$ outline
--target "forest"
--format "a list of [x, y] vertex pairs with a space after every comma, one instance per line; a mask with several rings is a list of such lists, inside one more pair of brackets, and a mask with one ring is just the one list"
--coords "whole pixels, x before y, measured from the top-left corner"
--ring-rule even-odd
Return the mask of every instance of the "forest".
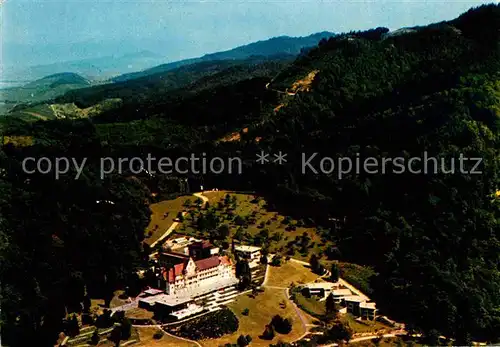
[[[500, 5], [485, 5], [466, 12], [454, 20], [416, 28], [412, 32], [391, 36], [385, 28], [342, 34], [318, 42], [318, 46], [299, 55], [294, 61], [258, 62], [250, 68], [230, 66], [215, 77], [200, 76], [174, 90], [158, 90], [141, 94], [141, 88], [130, 90], [131, 97], [119, 108], [90, 119], [44, 121], [28, 123], [18, 119], [3, 119], [2, 136], [32, 136], [32, 146], [4, 145], [0, 153], [0, 261], [2, 339], [10, 346], [52, 345], [67, 312], [78, 312], [85, 297], [108, 297], [113, 290], [124, 285], [143, 260], [142, 240], [150, 213], [148, 208], [153, 190], [166, 194], [180, 194], [176, 185], [164, 184], [166, 178], [127, 173], [99, 179], [98, 160], [105, 156], [178, 156], [188, 153], [206, 153], [211, 156], [247, 158], [243, 175], [189, 175], [190, 180], [221, 189], [255, 190], [273, 202], [274, 207], [298, 218], [310, 218], [318, 225], [330, 229], [327, 235], [340, 251], [339, 259], [373, 267], [379, 274], [370, 285], [378, 307], [390, 316], [407, 323], [408, 327], [427, 336], [444, 335], [456, 339], [456, 345], [470, 345], [472, 341], [500, 341], [500, 256], [499, 201], [495, 196], [499, 183], [500, 50]], [[437, 158], [482, 158], [481, 175], [437, 172], [432, 174], [352, 172], [339, 179], [335, 172], [329, 175], [301, 174], [299, 163], [303, 151], [332, 157], [413, 158], [425, 152]], [[59, 181], [41, 174], [28, 175], [21, 169], [23, 157], [89, 157], [83, 176], [77, 181], [71, 173]], [[104, 90], [91, 88], [66, 94], [62, 99], [91, 104], [99, 100]], [[261, 150], [270, 153], [287, 152], [289, 160], [285, 165], [256, 165], [254, 158]], [[313, 70], [318, 70], [309, 90], [291, 96], [281, 92]], [[238, 141], [219, 141], [223, 136], [241, 131]], [[97, 200], [114, 200], [114, 206], [95, 205]], [[345, 222], [333, 225], [332, 217]]]

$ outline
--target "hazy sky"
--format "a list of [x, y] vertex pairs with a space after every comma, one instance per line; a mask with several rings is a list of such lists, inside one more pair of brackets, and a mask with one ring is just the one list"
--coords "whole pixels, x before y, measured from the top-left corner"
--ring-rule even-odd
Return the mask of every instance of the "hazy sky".
[[[493, 1], [455, 1], [451, 0], [439, 1], [394, 1], [374, 0], [370, 1], [342, 0], [331, 1], [309, 0], [263, 0], [257, 1], [223, 0], [216, 1], [164, 0], [121, 0], [117, 1], [101, 0], [51, 0], [24, 1], [20, 0], [2, 0], [1, 36], [4, 42], [28, 44], [63, 44], [83, 42], [124, 41], [143, 43], [149, 49], [152, 43], [164, 42], [166, 46], [173, 42], [183, 58], [221, 50], [279, 35], [302, 36], [321, 31], [339, 32], [385, 26], [394, 29], [406, 26], [420, 25], [453, 18], [471, 7]], [[158, 52], [162, 52], [164, 47], [158, 47]]]

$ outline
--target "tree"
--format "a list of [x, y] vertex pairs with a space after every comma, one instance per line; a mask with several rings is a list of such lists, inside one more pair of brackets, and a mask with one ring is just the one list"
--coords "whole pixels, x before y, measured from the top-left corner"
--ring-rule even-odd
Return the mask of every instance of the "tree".
[[132, 326], [131, 322], [129, 318], [125, 317], [121, 322], [121, 339], [123, 340], [127, 340], [130, 338], [132, 331]]
[[332, 263], [330, 271], [331, 272], [330, 279], [333, 282], [338, 282], [340, 274], [340, 272], [337, 264], [336, 263]]
[[96, 328], [93, 333], [91, 339], [91, 344], [94, 345], [98, 345], [100, 340], [100, 338], [98, 333], [98, 329]]
[[248, 263], [249, 262], [244, 259], [239, 259], [236, 264], [236, 275], [239, 279], [239, 286], [240, 290], [244, 290], [248, 288], [251, 284], [252, 279], [251, 275], [251, 271], [250, 267]]
[[69, 336], [73, 337], [79, 334], [80, 330], [80, 329], [78, 321], [76, 314], [72, 314], [68, 321], [67, 327], [67, 331]]
[[282, 257], [279, 255], [277, 254], [273, 256], [271, 263], [272, 266], [281, 266], [281, 261]]
[[334, 342], [338, 342], [343, 341], [349, 342], [352, 337], [353, 333], [351, 328], [345, 324], [339, 321], [337, 321], [327, 330], [326, 335], [328, 339]]
[[241, 226], [245, 224], [245, 220], [242, 216], [238, 215], [236, 215], [235, 219], [234, 217], [234, 222], [236, 225]]
[[85, 313], [89, 313], [91, 306], [91, 301], [89, 296], [87, 295], [84, 296], [83, 305], [83, 312]]
[[279, 315], [275, 315], [272, 319], [270, 324], [275, 330], [277, 332], [281, 334], [289, 334], [292, 328], [292, 324], [291, 322], [288, 318], [284, 318]]
[[260, 263], [263, 264], [267, 264], [268, 262], [268, 260], [267, 255], [262, 255], [260, 258]]
[[338, 312], [338, 306], [334, 299], [333, 294], [330, 293], [325, 301], [325, 309], [326, 317], [329, 318], [333, 318], [337, 316]]
[[115, 347], [119, 347], [120, 346], [120, 342], [122, 337], [122, 333], [121, 328], [119, 324], [116, 324], [110, 334], [108, 338], [110, 341], [115, 343]]
[[179, 212], [178, 213], [176, 218], [181, 222], [184, 221], [184, 216], [182, 212], [181, 211]]
[[269, 325], [266, 325], [265, 329], [262, 335], [261, 336], [262, 339], [267, 340], [271, 340], [274, 338], [275, 334], [273, 326], [271, 324], [267, 324]]
[[230, 229], [228, 225], [227, 224], [224, 224], [220, 225], [217, 231], [217, 236], [216, 234], [217, 239], [222, 240], [226, 239], [230, 234]]
[[237, 340], [237, 345], [240, 347], [244, 347], [249, 345], [252, 339], [251, 338], [249, 335], [240, 335]]
[[320, 264], [318, 259], [316, 255], [314, 254], [312, 254], [310, 258], [309, 262], [311, 269], [314, 273], [318, 273], [319, 272]]

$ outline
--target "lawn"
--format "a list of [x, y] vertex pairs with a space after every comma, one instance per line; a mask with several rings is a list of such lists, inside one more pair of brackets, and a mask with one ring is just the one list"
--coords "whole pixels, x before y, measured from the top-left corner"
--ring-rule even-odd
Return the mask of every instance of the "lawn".
[[318, 301], [316, 297], [310, 297], [310, 298], [303, 296], [300, 292], [296, 292], [294, 300], [299, 307], [306, 312], [314, 316], [323, 316], [325, 313], [325, 301]]
[[[241, 295], [233, 302], [227, 305], [235, 313], [239, 320], [239, 328], [236, 333], [214, 340], [206, 340], [200, 342], [205, 346], [215, 347], [229, 343], [236, 343], [236, 341], [241, 334], [252, 336], [252, 341], [251, 346], [267, 346], [280, 340], [285, 342], [289, 342], [299, 338], [305, 332], [298, 316], [292, 305], [286, 298], [285, 290], [266, 288], [264, 292], [258, 294], [254, 299], [246, 295]], [[285, 335], [276, 334], [275, 338], [271, 341], [259, 339], [259, 337], [263, 332], [267, 323], [268, 325], [275, 314], [278, 314], [285, 318], [292, 318], [292, 330], [289, 334]], [[246, 308], [250, 311], [246, 317], [242, 312]], [[286, 302], [286, 306], [280, 306], [280, 302]]]
[[270, 271], [268, 280], [266, 284], [268, 286], [285, 287], [289, 287], [292, 283], [299, 284], [312, 282], [318, 279], [320, 277], [318, 275], [313, 273], [309, 268], [302, 264], [291, 260], [285, 261], [280, 267], [269, 266], [268, 271]]
[[353, 342], [349, 343], [349, 346], [360, 347], [390, 347], [401, 346], [414, 347], [425, 346], [415, 341], [406, 339], [406, 340], [400, 337], [391, 337], [389, 338], [382, 338], [380, 341], [376, 342], [376, 340], [370, 340], [357, 342]]
[[349, 314], [345, 314], [340, 316], [341, 321], [348, 325], [352, 328], [354, 333], [377, 333], [383, 331], [391, 330], [391, 328], [384, 324], [380, 322], [376, 321], [363, 320], [362, 322], [357, 321], [353, 315]]
[[192, 347], [197, 345], [168, 335], [164, 334], [162, 338], [158, 340], [154, 339], [153, 336], [160, 329], [149, 327], [143, 327], [137, 328], [138, 334], [139, 332], [140, 343], [132, 345], [134, 346], [141, 347], [157, 346], [158, 347]]
[[[269, 253], [281, 253], [284, 255], [291, 249], [296, 250], [291, 254], [286, 254], [294, 258], [302, 260], [308, 260], [311, 253], [321, 254], [325, 246], [316, 232], [316, 228], [308, 228], [300, 226], [300, 222], [283, 216], [276, 212], [268, 210], [266, 201], [256, 195], [230, 192], [225, 191], [209, 192], [203, 193], [209, 200], [210, 207], [217, 207], [217, 214], [224, 219], [223, 224], [229, 225], [231, 232], [230, 237], [234, 235], [239, 227], [234, 221], [233, 218], [238, 215], [244, 218], [248, 217], [253, 220], [247, 227], [243, 227], [245, 235], [243, 243], [251, 244], [256, 236], [264, 229], [269, 230], [269, 239], [271, 239], [269, 246]], [[236, 208], [230, 212], [233, 217], [229, 217], [225, 207], [219, 207], [219, 202], [223, 202], [227, 194], [236, 199]], [[195, 234], [197, 229], [192, 220], [187, 219], [179, 230], [189, 234]], [[306, 234], [309, 239], [309, 243], [307, 247], [301, 249], [299, 240]], [[288, 225], [295, 225], [295, 230], [286, 230]], [[284, 224], [285, 218], [290, 223]]]
[[[183, 196], [173, 200], [167, 200], [149, 205], [152, 212], [151, 216], [151, 220], [145, 232], [146, 236], [145, 242], [150, 245], [165, 233], [172, 224], [178, 213], [185, 209], [183, 205], [189, 198], [192, 202], [197, 198], [193, 196]], [[150, 231], [152, 232], [152, 236], [148, 237]], [[168, 212], [168, 216], [164, 216], [166, 212]]]

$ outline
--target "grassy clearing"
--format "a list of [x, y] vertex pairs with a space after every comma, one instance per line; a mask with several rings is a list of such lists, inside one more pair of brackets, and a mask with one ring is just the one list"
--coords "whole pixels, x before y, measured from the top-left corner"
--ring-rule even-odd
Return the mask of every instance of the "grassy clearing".
[[270, 286], [285, 287], [289, 287], [293, 283], [297, 284], [301, 284], [315, 281], [320, 277], [316, 274], [312, 273], [310, 269], [304, 265], [293, 261], [287, 261], [278, 267], [269, 266], [268, 271], [270, 271], [268, 281], [266, 285]]
[[132, 345], [134, 346], [141, 347], [157, 346], [158, 347], [188, 347], [197, 346], [194, 344], [186, 341], [164, 334], [162, 338], [157, 340], [153, 338], [154, 334], [160, 330], [156, 328], [146, 327], [137, 328], [140, 340], [140, 343]]
[[378, 321], [368, 321], [370, 320], [357, 321], [353, 315], [349, 314], [345, 314], [340, 316], [341, 321], [350, 326], [354, 333], [373, 333], [386, 332], [388, 333], [391, 328]]
[[[236, 343], [236, 341], [241, 334], [252, 336], [252, 341], [251, 346], [268, 346], [272, 343], [276, 343], [279, 339], [285, 342], [290, 342], [300, 337], [304, 332], [300, 319], [297, 315], [291, 303], [287, 301], [284, 290], [267, 288], [264, 292], [259, 294], [254, 298], [244, 295], [239, 296], [236, 300], [227, 306], [235, 313], [239, 320], [239, 328], [236, 333], [214, 340], [205, 340], [200, 342], [205, 346], [214, 347], [228, 343]], [[283, 318], [292, 318], [292, 331], [286, 335], [276, 334], [275, 338], [271, 341], [259, 339], [259, 337], [264, 331], [265, 325], [269, 324], [272, 318], [275, 314], [280, 314]], [[250, 309], [247, 316], [243, 315], [242, 312], [246, 308]], [[286, 302], [286, 306], [280, 306], [280, 302]]]
[[4, 136], [3, 139], [3, 144], [6, 145], [10, 143], [11, 144], [16, 147], [28, 147], [33, 145], [34, 141], [32, 136]]
[[[205, 196], [209, 199], [210, 206], [216, 208], [216, 214], [224, 219], [222, 223], [229, 225], [231, 232], [230, 237], [234, 236], [240, 226], [235, 223], [234, 217], [239, 216], [244, 218], [248, 218], [249, 222], [243, 227], [244, 231], [243, 243], [258, 245], [258, 235], [264, 233], [266, 228], [269, 235], [269, 252], [274, 253], [278, 253], [302, 260], [308, 260], [311, 253], [321, 254], [327, 243], [322, 241], [315, 228], [309, 228], [301, 226], [301, 222], [294, 220], [289, 217], [283, 216], [276, 212], [268, 210], [266, 201], [258, 196], [251, 194], [236, 193], [224, 191], [216, 192], [205, 192]], [[227, 194], [236, 199], [236, 208], [229, 212], [224, 207], [218, 205], [223, 202]], [[184, 225], [179, 229], [188, 234], [196, 234], [197, 229], [192, 220], [188, 219], [182, 224]], [[301, 239], [307, 235], [308, 242], [307, 247], [301, 247]], [[295, 230], [286, 230], [289, 225], [293, 225]]]
[[389, 338], [383, 338], [378, 341], [374, 340], [370, 340], [357, 342], [353, 342], [349, 343], [349, 346], [360, 347], [396, 347], [394, 346], [403, 347], [403, 346], [414, 347], [425, 346], [413, 340], [404, 339], [400, 337], [391, 337]]
[[[184, 204], [187, 199], [194, 201], [195, 197], [191, 196], [183, 196], [173, 200], [167, 200], [149, 205], [152, 212], [150, 224], [148, 226], [145, 231], [146, 237], [145, 241], [147, 244], [151, 244], [157, 240], [172, 224], [178, 213], [184, 210]], [[166, 212], [169, 216], [164, 216]], [[149, 236], [150, 231], [152, 233], [150, 237]]]
[[339, 262], [338, 264], [340, 271], [340, 276], [345, 280], [364, 293], [370, 295], [373, 291], [370, 285], [370, 281], [371, 277], [378, 275], [371, 267], [363, 266], [351, 263]]
[[126, 317], [134, 319], [152, 319], [154, 315], [154, 313], [150, 311], [140, 308], [134, 308], [126, 311], [125, 314]]
[[325, 301], [319, 301], [314, 297], [308, 298], [304, 296], [299, 292], [296, 292], [294, 300], [299, 307], [304, 311], [312, 315], [317, 317], [324, 316], [326, 312], [325, 311]]

